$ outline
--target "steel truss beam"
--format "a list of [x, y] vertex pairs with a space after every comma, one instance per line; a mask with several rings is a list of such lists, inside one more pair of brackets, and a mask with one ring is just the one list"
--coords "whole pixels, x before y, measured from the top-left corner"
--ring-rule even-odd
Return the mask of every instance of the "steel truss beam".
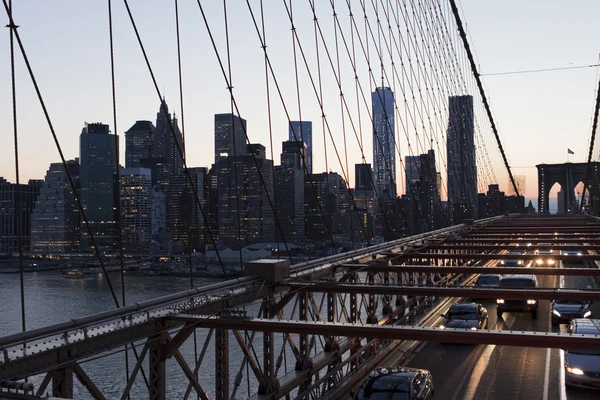
[[251, 331], [292, 333], [297, 334], [306, 334], [363, 337], [376, 337], [381, 339], [400, 340], [412, 340], [467, 344], [491, 344], [523, 347], [594, 349], [600, 348], [600, 336], [592, 335], [556, 333], [547, 332], [507, 331], [488, 330], [482, 331], [476, 331], [461, 329], [447, 329], [423, 327], [389, 325], [336, 323], [324, 322], [284, 321], [253, 318], [243, 319], [181, 314], [171, 318], [198, 323], [198, 326], [206, 328], [237, 329], [243, 329]]
[[334, 268], [352, 271], [360, 271], [382, 273], [388, 272], [403, 273], [401, 272], [410, 273], [416, 272], [423, 273], [460, 273], [483, 274], [493, 273], [500, 274], [523, 274], [525, 273], [539, 275], [587, 276], [600, 276], [600, 269], [594, 268], [558, 268], [536, 267], [532, 268], [500, 266], [489, 267], [479, 266], [444, 266], [422, 265], [389, 265], [375, 262], [369, 265], [361, 264], [340, 264]]
[[[514, 254], [506, 254], [456, 253], [429, 253], [413, 252], [401, 253], [403, 254], [386, 252], [381, 254], [395, 260], [414, 259], [426, 259], [430, 260], [447, 259], [459, 259], [482, 260], [535, 260], [546, 256], [531, 254], [518, 255]], [[600, 254], [584, 254], [580, 256], [572, 255], [552, 254], [550, 257], [555, 260], [574, 261], [584, 260], [585, 261], [600, 261]]]
[[[452, 242], [452, 244], [433, 244], [425, 246], [428, 250], [479, 250], [490, 251], [513, 250], [522, 250], [531, 251], [548, 248], [545, 246], [541, 246], [532, 244], [531, 246], [525, 246], [525, 243], [519, 243], [524, 246], [516, 246], [514, 244], [488, 244], [488, 241], [484, 244], [460, 244], [460, 242]], [[600, 245], [594, 245], [576, 244], [574, 245], [562, 245], [554, 247], [555, 250], [600, 250]]]
[[287, 282], [278, 284], [278, 286], [287, 288], [292, 291], [301, 292], [340, 293], [405, 295], [410, 296], [428, 296], [451, 297], [518, 299], [546, 300], [569, 300], [596, 301], [600, 300], [600, 291], [596, 290], [542, 289], [503, 289], [468, 287], [403, 286], [385, 285], [350, 284], [308, 283]]
[[500, 237], [492, 239], [487, 238], [465, 237], [462, 239], [448, 239], [439, 244], [433, 244], [430, 246], [438, 246], [442, 247], [447, 246], [451, 246], [470, 245], [479, 243], [501, 245], [510, 245], [530, 243], [534, 244], [543, 243], [548, 243], [561, 245], [567, 241], [573, 243], [587, 243], [596, 245], [600, 244], [600, 237], [595, 236], [594, 238], [587, 238], [580, 236], [578, 238], [560, 239], [555, 239], [554, 237], [548, 238], [529, 238], [529, 237], [520, 239], [518, 238]]

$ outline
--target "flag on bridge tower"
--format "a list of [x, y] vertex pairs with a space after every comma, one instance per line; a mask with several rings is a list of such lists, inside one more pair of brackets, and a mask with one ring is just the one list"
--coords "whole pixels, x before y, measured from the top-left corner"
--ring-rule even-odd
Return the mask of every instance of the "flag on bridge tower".
[[570, 149], [568, 147], [567, 151], [568, 149], [568, 154], [574, 154], [574, 152]]

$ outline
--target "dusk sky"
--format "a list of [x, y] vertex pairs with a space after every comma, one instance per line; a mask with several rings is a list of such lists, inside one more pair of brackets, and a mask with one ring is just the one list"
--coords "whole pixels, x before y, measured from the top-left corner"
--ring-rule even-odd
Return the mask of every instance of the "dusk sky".
[[[138, 120], [156, 120], [159, 102], [122, 1], [113, 1], [118, 128], [113, 127], [107, 5], [105, 1], [54, 1], [14, 2], [14, 16], [66, 158], [79, 157], [79, 135], [85, 122], [104, 122], [121, 136], [121, 152], [124, 157], [124, 132]], [[586, 162], [590, 137], [598, 67], [548, 72], [484, 76], [484, 82], [498, 128], [514, 173], [527, 176], [526, 197], [537, 196], [537, 163], [565, 163], [568, 147], [574, 152], [569, 161]], [[600, 44], [598, 29], [600, 2], [593, 0], [571, 3], [554, 0], [488, 2], [464, 0], [460, 3], [481, 74], [599, 64]], [[185, 126], [189, 165], [209, 167], [213, 161], [213, 114], [230, 112], [229, 95], [196, 1], [180, 0]], [[339, 37], [342, 87], [353, 118], [345, 117], [347, 152], [344, 148], [339, 92], [322, 44], [320, 48], [325, 112], [341, 159], [340, 166], [328, 134], [324, 146], [319, 107], [307, 73], [298, 52], [302, 120], [313, 120], [314, 172], [325, 171], [325, 145], [328, 154], [327, 168], [348, 177], [353, 187], [353, 164], [361, 162], [360, 142], [362, 136], [365, 161], [372, 163], [372, 135], [367, 107], [357, 99], [351, 66]], [[264, 144], [271, 153], [265, 82], [264, 56], [245, 1], [229, 1], [228, 9], [233, 85], [241, 116], [247, 120], [250, 141]], [[134, 0], [129, 2], [157, 80], [171, 110], [180, 115], [174, 9], [172, 0]], [[18, 117], [21, 181], [33, 178], [42, 179], [50, 163], [60, 160], [21, 56], [16, 48]], [[292, 121], [299, 119], [290, 24], [283, 1], [272, 0], [264, 11], [268, 52]], [[0, 41], [0, 116], [4, 129], [0, 153], [0, 176], [15, 182], [12, 129], [9, 38], [7, 28]], [[432, 138], [445, 182], [445, 130], [447, 116], [440, 115], [427, 129], [418, 120], [416, 129], [403, 113], [398, 116], [407, 123], [397, 134], [402, 158], [409, 153], [408, 139], [414, 154], [426, 151]], [[313, 21], [309, 1], [292, 1], [295, 24], [313, 76], [317, 76]], [[274, 161], [278, 165], [282, 142], [288, 138], [287, 119], [271, 78], [270, 85]], [[507, 177], [482, 108], [477, 106], [476, 115], [499, 185], [506, 190]], [[202, 1], [220, 54], [226, 64], [223, 6], [221, 2]], [[317, 2], [317, 14], [335, 64], [335, 40], [330, 2]], [[373, 85], [357, 44], [358, 75], [368, 103]], [[349, 13], [345, 0], [336, 5], [344, 33], [350, 39]], [[352, 2], [362, 38], [366, 38], [359, 2]], [[251, 4], [260, 27], [260, 1], [252, 0]], [[397, 165], [398, 189], [403, 194], [403, 170]], [[387, 54], [383, 59], [390, 80], [394, 76]], [[372, 41], [369, 48], [375, 67], [379, 63]], [[368, 10], [373, 30], [377, 30], [373, 9]], [[401, 92], [396, 90], [398, 108], [404, 108]], [[438, 0], [448, 18], [448, 2]], [[9, 21], [2, 7], [2, 21]], [[450, 27], [456, 40], [455, 26]], [[375, 74], [380, 83], [381, 72]]]

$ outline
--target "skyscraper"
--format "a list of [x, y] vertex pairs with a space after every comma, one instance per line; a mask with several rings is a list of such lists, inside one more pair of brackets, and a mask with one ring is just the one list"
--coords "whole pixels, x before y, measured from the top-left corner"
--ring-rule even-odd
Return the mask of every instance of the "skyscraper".
[[168, 229], [173, 235], [176, 240], [182, 243], [187, 251], [200, 250], [208, 239], [208, 233], [206, 228], [206, 224], [202, 215], [202, 211], [206, 214], [208, 211], [209, 191], [209, 181], [207, 168], [201, 167], [187, 168], [194, 187], [194, 189], [185, 175], [172, 176], [169, 182], [169, 190], [167, 198], [168, 202]]
[[182, 159], [178, 147], [183, 151], [183, 147], [182, 134], [178, 126], [178, 121], [176, 117], [171, 115], [168, 111], [168, 107], [164, 99], [157, 114], [155, 133], [154, 139], [152, 145], [151, 157], [157, 159], [164, 159], [163, 163], [168, 164], [170, 175], [176, 175], [182, 172]]
[[143, 167], [141, 161], [143, 159], [151, 159], [153, 143], [156, 133], [156, 129], [153, 123], [150, 121], [139, 120], [130, 129], [125, 132], [126, 147], [125, 150], [125, 168], [138, 168]]
[[372, 173], [371, 164], [362, 163], [364, 164], [355, 164], [355, 180], [354, 201], [357, 209], [355, 214], [358, 213], [360, 220], [356, 220], [356, 224], [353, 224], [353, 228], [351, 233], [353, 243], [356, 239], [361, 242], [364, 240], [364, 232], [360, 232], [363, 228], [367, 232], [367, 236], [370, 240], [374, 237], [373, 226], [374, 202], [373, 180]]
[[466, 218], [477, 218], [477, 179], [476, 158], [474, 138], [474, 128], [473, 97], [469, 95], [451, 96], [449, 100], [449, 118], [447, 140], [448, 186], [448, 195], [450, 211], [455, 223], [459, 222]]
[[414, 184], [420, 180], [420, 162], [421, 156], [419, 155], [417, 156], [405, 156], [405, 193], [410, 196], [414, 191]]
[[215, 114], [215, 163], [228, 157], [233, 157], [237, 155], [243, 156], [247, 154], [245, 129], [246, 131], [246, 120], [231, 114]]
[[[0, 254], [9, 254], [18, 252], [19, 236], [19, 225], [21, 228], [21, 242], [23, 251], [29, 251], [30, 247], [30, 237], [31, 215], [42, 185], [44, 181], [38, 180], [31, 180], [26, 184], [14, 184], [7, 182], [4, 178], [0, 177]], [[20, 216], [18, 211], [20, 208], [21, 211]]]
[[280, 224], [281, 232], [276, 230], [276, 236], [279, 240], [283, 239], [287, 242], [299, 242], [303, 241], [305, 237], [304, 190], [305, 175], [302, 165], [302, 159], [301, 155], [305, 148], [303, 142], [287, 141], [282, 143], [281, 164], [275, 168], [275, 206], [277, 214], [277, 218]]
[[126, 168], [120, 170], [120, 198], [122, 241], [122, 245], [125, 252], [141, 254], [147, 253], [149, 249], [152, 236], [152, 196], [151, 173], [150, 169], [144, 168]]
[[295, 142], [298, 141], [302, 141], [306, 148], [305, 156], [306, 164], [309, 173], [312, 174], [313, 170], [312, 169], [312, 121], [289, 121], [289, 141]]
[[[115, 180], [116, 164], [115, 155], [117, 142], [114, 135], [110, 134], [108, 125], [97, 123], [88, 124], [86, 123], [80, 136], [80, 179], [81, 199], [83, 208], [99, 247], [107, 249], [114, 249], [118, 232], [117, 228], [116, 201], [118, 201], [118, 184]], [[81, 236], [81, 249], [88, 250], [92, 244], [89, 238], [88, 231], [82, 217]]]
[[[33, 211], [31, 219], [31, 242], [32, 252], [47, 253], [69, 253], [79, 250], [80, 222], [80, 214], [74, 192], [71, 186], [66, 172], [62, 163], [52, 163], [47, 172]], [[75, 191], [79, 191], [79, 159], [67, 161], [67, 166], [76, 186]]]
[[389, 87], [378, 87], [372, 94], [373, 130], [373, 160], [375, 184], [375, 189], [381, 197], [387, 199], [396, 197], [396, 167], [395, 156], [396, 152], [395, 139], [394, 95]]
[[231, 157], [223, 156], [215, 164], [217, 175], [218, 209], [218, 229], [219, 239], [227, 246], [234, 248], [243, 247], [249, 244], [261, 242], [273, 242], [275, 231], [274, 214], [268, 199], [267, 194], [273, 201], [273, 174], [272, 161], [266, 158], [265, 147], [259, 144], [248, 144], [246, 154]]

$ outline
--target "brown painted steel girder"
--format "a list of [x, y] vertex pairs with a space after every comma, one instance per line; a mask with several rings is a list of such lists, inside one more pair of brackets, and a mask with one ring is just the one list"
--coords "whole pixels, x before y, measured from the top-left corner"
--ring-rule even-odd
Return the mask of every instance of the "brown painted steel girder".
[[424, 273], [462, 273], [485, 274], [528, 274], [556, 276], [556, 275], [573, 276], [600, 276], [600, 269], [592, 268], [549, 268], [543, 267], [525, 268], [521, 266], [517, 267], [501, 266], [488, 267], [482, 266], [458, 266], [404, 265], [388, 265], [375, 262], [371, 264], [342, 264], [335, 267], [339, 269], [358, 270], [365, 272], [370, 272], [411, 273], [415, 272]]
[[275, 284], [276, 286], [298, 292], [345, 293], [385, 295], [428, 296], [451, 297], [485, 298], [547, 300], [567, 300], [600, 301], [600, 290], [557, 289], [542, 288], [534, 289], [505, 289], [470, 287], [448, 287], [426, 286], [405, 286], [358, 284], [316, 283], [285, 282]]
[[600, 254], [584, 254], [580, 256], [576, 255], [569, 255], [555, 254], [547, 255], [525, 254], [521, 255], [515, 254], [486, 254], [478, 253], [474, 254], [442, 253], [423, 253], [419, 252], [411, 253], [401, 253], [403, 254], [385, 252], [380, 254], [399, 259], [460, 259], [483, 260], [536, 260], [540, 258], [551, 258], [555, 260], [576, 261], [591, 261], [600, 260]]
[[[458, 244], [435, 244], [427, 246], [427, 249], [446, 250], [482, 250], [486, 251], [507, 250], [524, 250], [529, 251], [543, 249], [547, 249], [549, 246], [541, 246], [532, 244], [531, 246], [526, 246], [524, 242], [522, 246], [518, 246], [506, 244], [481, 244], [477, 245], [471, 244], [466, 244], [462, 245]], [[591, 250], [600, 251], [600, 245], [585, 245], [563, 245], [554, 247], [553, 250]]]
[[513, 346], [552, 348], [559, 348], [596, 349], [600, 348], [600, 336], [588, 335], [543, 332], [503, 331], [492, 330], [476, 331], [461, 329], [421, 327], [392, 325], [356, 324], [313, 321], [282, 321], [266, 319], [239, 319], [197, 315], [179, 314], [170, 318], [192, 322], [199, 327], [206, 328], [232, 329], [265, 332], [280, 332], [285, 333], [356, 337], [374, 337], [395, 340], [412, 340], [469, 344], [491, 344]]
[[599, 225], [591, 226], [585, 226], [558, 227], [554, 226], [541, 227], [537, 226], [520, 227], [500, 226], [490, 227], [477, 231], [484, 233], [512, 233], [516, 232], [529, 233], [559, 233], [557, 234], [566, 233], [586, 233], [590, 232], [593, 233], [598, 232]]
[[[559, 239], [549, 238], [545, 239], [535, 238], [527, 238], [523, 239], [513, 238], [502, 238], [494, 239], [478, 238], [467, 238], [456, 240], [446, 240], [440, 244], [430, 244], [431, 247], [449, 245], [469, 244], [476, 243], [487, 243], [494, 242], [498, 245], [503, 244], [510, 244], [541, 243], [541, 242], [559, 245], [565, 243], [565, 239]], [[580, 242], [594, 244], [600, 244], [600, 237], [595, 238], [576, 238], [568, 239], [569, 242], [574, 243], [578, 243]]]

